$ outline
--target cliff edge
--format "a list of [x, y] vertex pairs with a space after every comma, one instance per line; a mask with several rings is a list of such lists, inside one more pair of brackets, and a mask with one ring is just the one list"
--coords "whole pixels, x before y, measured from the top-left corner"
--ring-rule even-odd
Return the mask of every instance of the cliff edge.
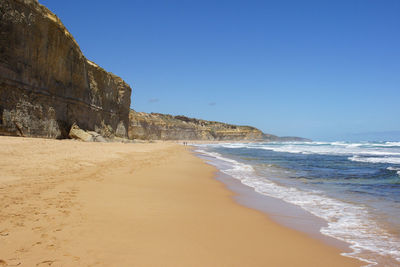
[[244, 140], [260, 140], [264, 139], [264, 134], [256, 128], [248, 126], [238, 126], [219, 122], [196, 119], [183, 116], [174, 116], [165, 114], [137, 112], [132, 109], [130, 113], [129, 138], [131, 139], [154, 140], [207, 140], [211, 141]]
[[39, 4], [37, 0], [0, 0], [0, 134], [9, 135], [30, 136], [52, 138], [65, 138], [74, 123], [84, 130], [95, 131], [105, 137], [119, 137], [126, 138], [128, 134], [131, 88], [121, 78], [104, 70], [94, 63], [86, 59], [75, 40], [58, 18], [45, 7]]
[[213, 121], [209, 121], [181, 116], [175, 116], [166, 114], [138, 112], [131, 110], [129, 116], [129, 127], [128, 131], [129, 139], [154, 140], [193, 140], [216, 141], [248, 141], [271, 142], [308, 142], [312, 140], [299, 137], [280, 137], [275, 135], [264, 133], [260, 130], [254, 127], [248, 126], [241, 126]]

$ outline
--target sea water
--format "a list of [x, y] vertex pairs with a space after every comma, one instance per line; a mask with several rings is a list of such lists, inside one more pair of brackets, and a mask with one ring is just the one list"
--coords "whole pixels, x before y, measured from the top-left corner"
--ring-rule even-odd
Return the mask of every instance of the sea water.
[[267, 143], [247, 143], [195, 144], [197, 152], [208, 157], [209, 161], [223, 172], [251, 187], [257, 192], [296, 205], [310, 213], [326, 221], [327, 225], [320, 229], [320, 233], [349, 243], [352, 251], [343, 255], [357, 258], [364, 261], [365, 265], [400, 266], [400, 142], [362, 142], [358, 143], [340, 142], [271, 142]]

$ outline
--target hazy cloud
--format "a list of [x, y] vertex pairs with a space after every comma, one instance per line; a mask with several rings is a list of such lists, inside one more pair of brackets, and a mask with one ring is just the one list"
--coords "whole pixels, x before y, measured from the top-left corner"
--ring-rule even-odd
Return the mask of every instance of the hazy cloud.
[[215, 102], [211, 102], [207, 104], [210, 106], [215, 106], [217, 104]]
[[159, 99], [157, 98], [152, 98], [147, 101], [150, 103], [154, 103], [159, 102]]

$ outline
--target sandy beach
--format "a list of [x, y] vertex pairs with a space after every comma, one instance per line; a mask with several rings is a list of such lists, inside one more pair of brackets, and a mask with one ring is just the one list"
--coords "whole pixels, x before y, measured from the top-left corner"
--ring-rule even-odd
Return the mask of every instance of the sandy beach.
[[191, 153], [189, 148], [175, 143], [124, 144], [120, 143], [86, 143], [68, 140], [58, 140], [0, 137], [0, 266], [361, 266], [360, 261], [340, 256], [341, 251], [305, 234], [282, 226], [269, 219], [266, 214], [237, 204], [233, 198], [233, 194], [220, 182], [214, 179], [216, 169]]

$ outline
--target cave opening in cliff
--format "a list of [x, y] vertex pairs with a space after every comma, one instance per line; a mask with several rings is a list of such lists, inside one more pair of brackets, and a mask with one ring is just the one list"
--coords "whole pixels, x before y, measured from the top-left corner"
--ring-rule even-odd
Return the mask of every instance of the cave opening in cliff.
[[3, 113], [4, 109], [1, 105], [0, 108], [0, 125], [4, 124], [3, 123]]
[[69, 139], [69, 132], [72, 126], [73, 125], [68, 124], [66, 121], [62, 120], [57, 120], [57, 124], [60, 131], [60, 135], [56, 138], [59, 139]]

